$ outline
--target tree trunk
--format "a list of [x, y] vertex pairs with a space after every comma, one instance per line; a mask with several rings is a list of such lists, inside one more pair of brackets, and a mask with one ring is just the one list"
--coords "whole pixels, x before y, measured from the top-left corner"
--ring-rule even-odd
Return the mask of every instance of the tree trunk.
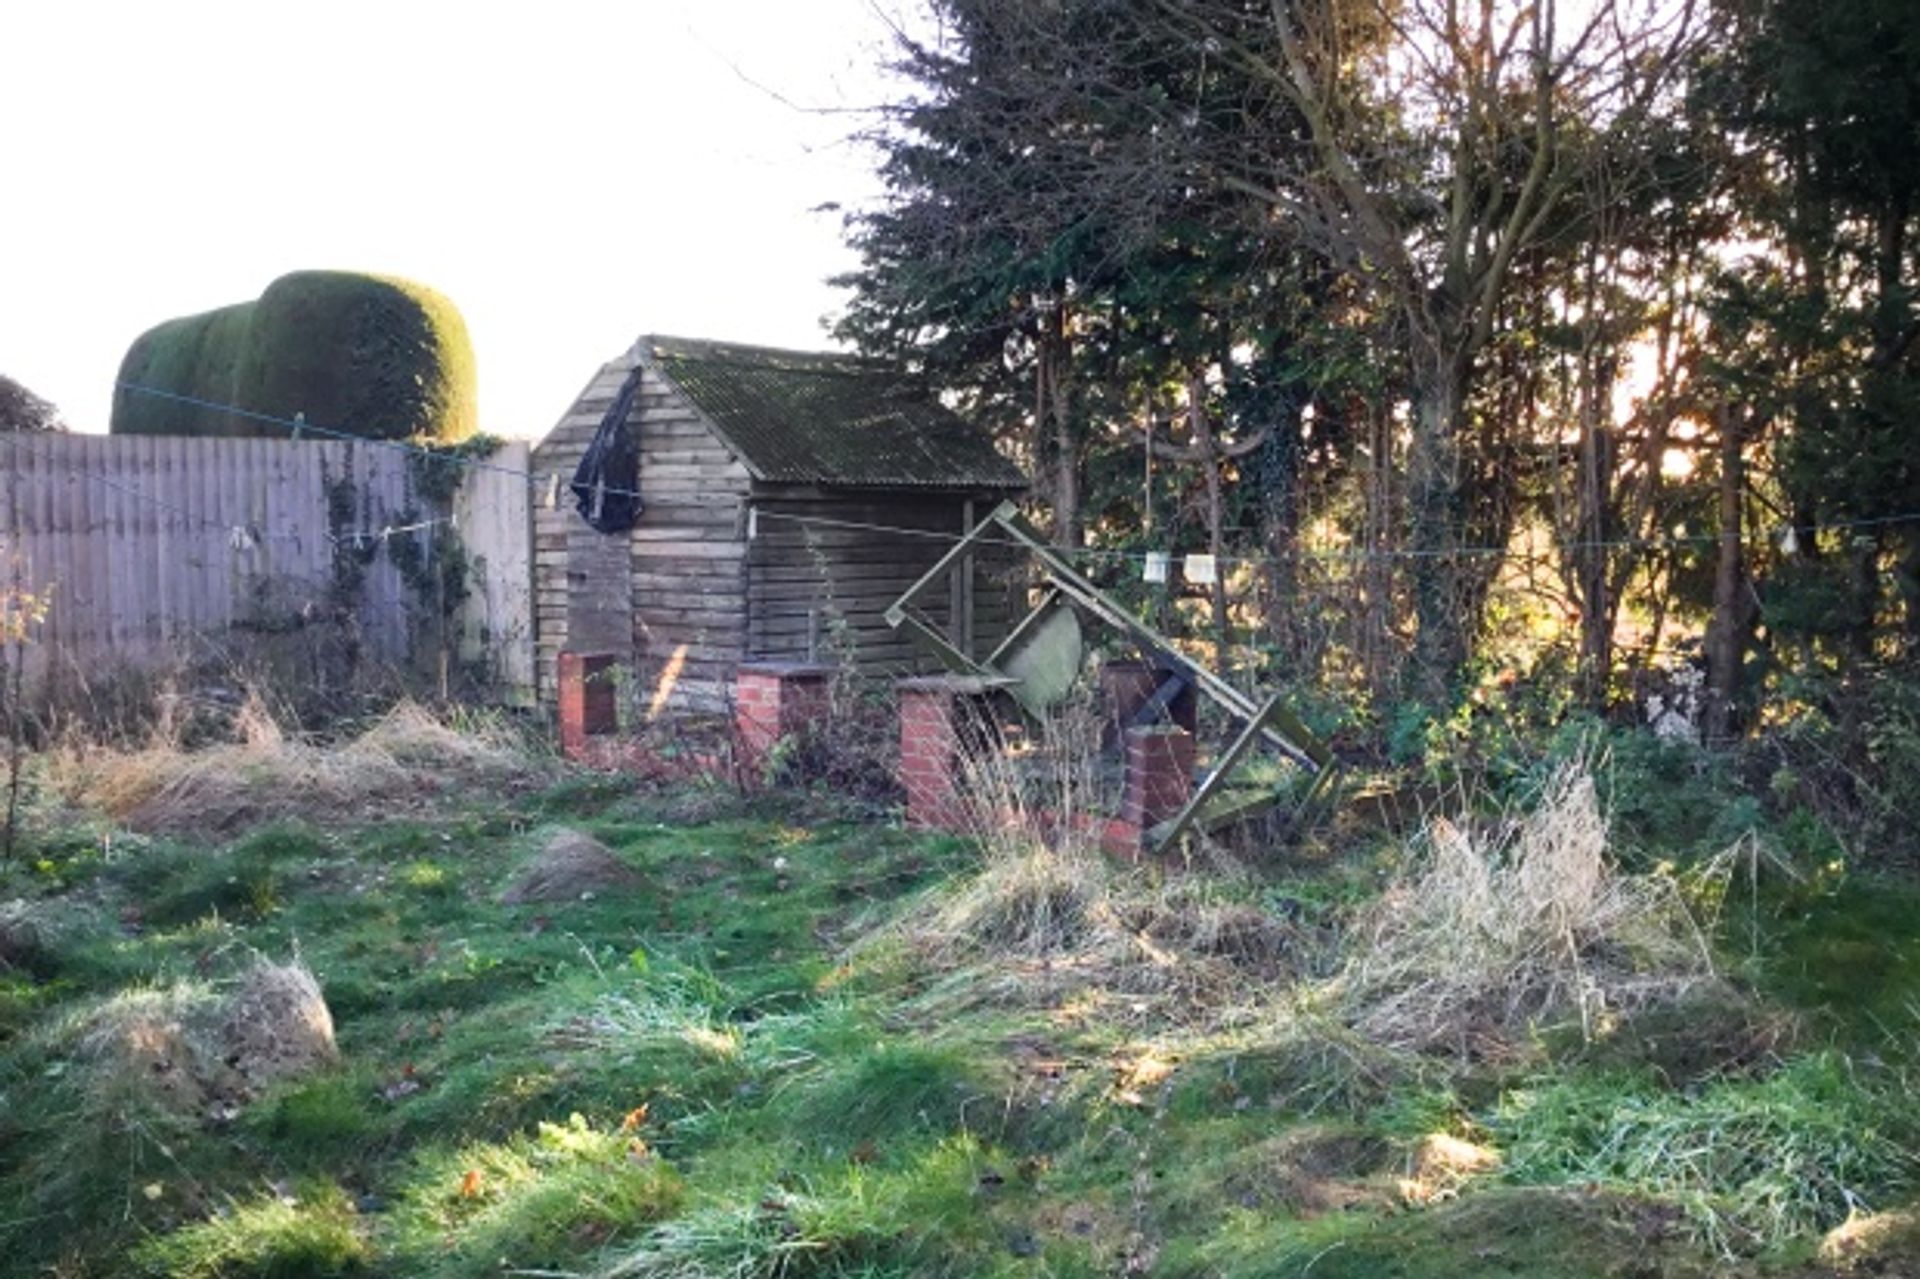
[[1721, 745], [1733, 739], [1738, 723], [1737, 709], [1742, 695], [1742, 675], [1750, 613], [1742, 540], [1742, 512], [1745, 493], [1744, 440], [1738, 412], [1724, 407], [1720, 411], [1719, 550], [1714, 589], [1714, 604], [1706, 635], [1707, 685], [1702, 721], [1703, 736], [1709, 745]]
[[1057, 545], [1076, 548], [1081, 541], [1079, 466], [1079, 443], [1068, 371], [1070, 359], [1064, 302], [1058, 304], [1042, 319], [1038, 357], [1038, 392], [1036, 396], [1036, 441], [1041, 445], [1037, 455], [1044, 456], [1050, 443], [1053, 456], [1052, 501], [1054, 509], [1054, 534]]
[[1457, 534], [1460, 522], [1460, 418], [1464, 408], [1460, 377], [1442, 361], [1442, 368], [1418, 371], [1422, 384], [1417, 386], [1406, 495], [1411, 523], [1410, 572], [1417, 629], [1410, 675], [1413, 695], [1436, 711], [1450, 704], [1466, 662], [1473, 620], [1464, 616]]
[[1575, 568], [1575, 590], [1580, 610], [1579, 695], [1592, 711], [1606, 710], [1611, 675], [1614, 613], [1610, 595], [1608, 538], [1615, 459], [1611, 431], [1604, 417], [1602, 387], [1612, 385], [1603, 361], [1600, 369], [1589, 368], [1581, 398], [1582, 419], [1573, 559]]
[[1214, 560], [1214, 574], [1211, 590], [1216, 669], [1224, 669], [1230, 640], [1229, 608], [1225, 578], [1224, 551], [1224, 500], [1220, 456], [1206, 411], [1204, 381], [1197, 377], [1190, 379], [1188, 389], [1190, 426], [1193, 442], [1201, 456], [1207, 501], [1207, 527], [1210, 553]]
[[1362, 654], [1368, 688], [1374, 698], [1383, 702], [1393, 697], [1398, 682], [1401, 650], [1396, 637], [1397, 608], [1395, 566], [1387, 553], [1394, 543], [1399, 516], [1395, 487], [1396, 429], [1392, 413], [1382, 405], [1366, 409], [1370, 444], [1365, 483], [1365, 530], [1362, 548], [1364, 555], [1356, 572], [1363, 586], [1364, 601], [1357, 644]]
[[1282, 656], [1282, 663], [1291, 670], [1304, 666], [1308, 659], [1298, 618], [1300, 596], [1298, 551], [1301, 457], [1303, 450], [1301, 411], [1290, 397], [1278, 410], [1267, 438], [1251, 462], [1257, 470], [1260, 497], [1261, 543], [1267, 557], [1264, 626], [1267, 639]]
[[1847, 638], [1852, 657], [1859, 662], [1871, 662], [1875, 656], [1875, 643], [1881, 593], [1881, 546], [1879, 537], [1857, 539], [1850, 544], [1848, 566], [1851, 578], [1852, 616]]

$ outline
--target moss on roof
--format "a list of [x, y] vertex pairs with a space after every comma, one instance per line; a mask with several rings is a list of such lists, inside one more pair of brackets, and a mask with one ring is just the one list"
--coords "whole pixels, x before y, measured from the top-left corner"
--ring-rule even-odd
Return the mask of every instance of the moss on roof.
[[1027, 483], [1018, 468], [995, 449], [990, 437], [935, 401], [925, 390], [886, 365], [846, 355], [801, 352], [653, 335], [640, 340], [639, 355], [675, 384], [711, 422], [758, 480], [836, 486], [1019, 489]]

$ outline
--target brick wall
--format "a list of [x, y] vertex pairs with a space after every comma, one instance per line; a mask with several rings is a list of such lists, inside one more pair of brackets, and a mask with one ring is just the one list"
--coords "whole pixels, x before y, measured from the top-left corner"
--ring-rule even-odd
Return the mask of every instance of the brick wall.
[[792, 662], [745, 663], [738, 668], [734, 685], [734, 713], [736, 744], [742, 777], [750, 781], [761, 777], [784, 740], [803, 746], [812, 739], [829, 712], [830, 667]]

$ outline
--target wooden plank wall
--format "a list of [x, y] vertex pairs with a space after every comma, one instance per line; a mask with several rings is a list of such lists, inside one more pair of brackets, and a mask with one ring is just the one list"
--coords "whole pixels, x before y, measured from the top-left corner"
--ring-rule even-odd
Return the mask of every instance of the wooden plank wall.
[[748, 472], [709, 430], [691, 404], [652, 373], [646, 374], [629, 421], [639, 436], [644, 513], [626, 538], [598, 534], [578, 516], [565, 486], [634, 363], [628, 354], [604, 366], [549, 436], [534, 450], [537, 661], [542, 700], [550, 700], [557, 656], [562, 650], [612, 652], [634, 672], [633, 709], [643, 713], [671, 708], [715, 708], [723, 702], [732, 671], [745, 654], [744, 529]]
[[751, 480], [745, 467], [708, 428], [690, 402], [650, 372], [642, 383], [637, 411], [641, 420], [641, 488], [647, 508], [630, 536], [634, 638], [639, 665], [638, 691], [641, 710], [655, 713], [672, 706], [716, 711], [727, 703], [733, 674], [746, 652], [746, 504]]
[[[328, 487], [338, 485], [346, 503], [339, 531], [375, 539], [417, 507], [405, 452], [355, 443], [133, 436], [0, 434], [6, 470], [0, 485], [0, 583], [12, 583], [16, 570], [25, 589], [50, 598], [49, 614], [27, 649], [29, 679], [83, 682], [116, 664], [194, 659], [236, 627], [281, 627], [324, 614], [334, 558]], [[415, 630], [410, 591], [385, 554], [375, 554], [366, 573], [358, 615], [364, 645], [375, 658], [404, 661]], [[476, 533], [502, 505], [478, 506], [465, 531]], [[486, 621], [491, 631], [511, 630], [510, 620]]]
[[[558, 654], [581, 643], [631, 661], [630, 639], [624, 638], [620, 623], [630, 605], [624, 575], [616, 569], [617, 558], [592, 563], [595, 547], [608, 543], [619, 546], [624, 540], [597, 534], [578, 517], [568, 485], [587, 445], [619, 391], [633, 360], [625, 355], [600, 369], [551, 432], [533, 449], [534, 613], [536, 684], [541, 702], [552, 703]], [[598, 591], [589, 590], [597, 576]], [[577, 548], [582, 562], [575, 564]]]
[[[879, 676], [927, 671], [936, 664], [910, 637], [887, 626], [883, 612], [946, 553], [966, 528], [966, 499], [955, 494], [768, 494], [756, 499], [755, 535], [750, 548], [748, 578], [752, 602], [748, 644], [755, 657], [789, 660], [853, 661], [869, 674]], [[1013, 612], [1006, 553], [992, 546], [976, 561], [973, 588], [971, 648], [984, 656], [1005, 635]], [[964, 649], [968, 645], [953, 625], [956, 592], [943, 580], [921, 598], [920, 616], [945, 630]], [[984, 517], [997, 499], [975, 499], [972, 517]]]

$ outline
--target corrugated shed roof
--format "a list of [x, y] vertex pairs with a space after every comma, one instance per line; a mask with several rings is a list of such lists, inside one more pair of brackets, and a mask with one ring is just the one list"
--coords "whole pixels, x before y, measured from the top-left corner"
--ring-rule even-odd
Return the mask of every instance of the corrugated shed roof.
[[675, 384], [712, 423], [757, 479], [773, 482], [869, 487], [1022, 488], [1027, 481], [1016, 466], [997, 451], [988, 437], [885, 365], [851, 356], [802, 352], [651, 335], [640, 340], [637, 354]]

